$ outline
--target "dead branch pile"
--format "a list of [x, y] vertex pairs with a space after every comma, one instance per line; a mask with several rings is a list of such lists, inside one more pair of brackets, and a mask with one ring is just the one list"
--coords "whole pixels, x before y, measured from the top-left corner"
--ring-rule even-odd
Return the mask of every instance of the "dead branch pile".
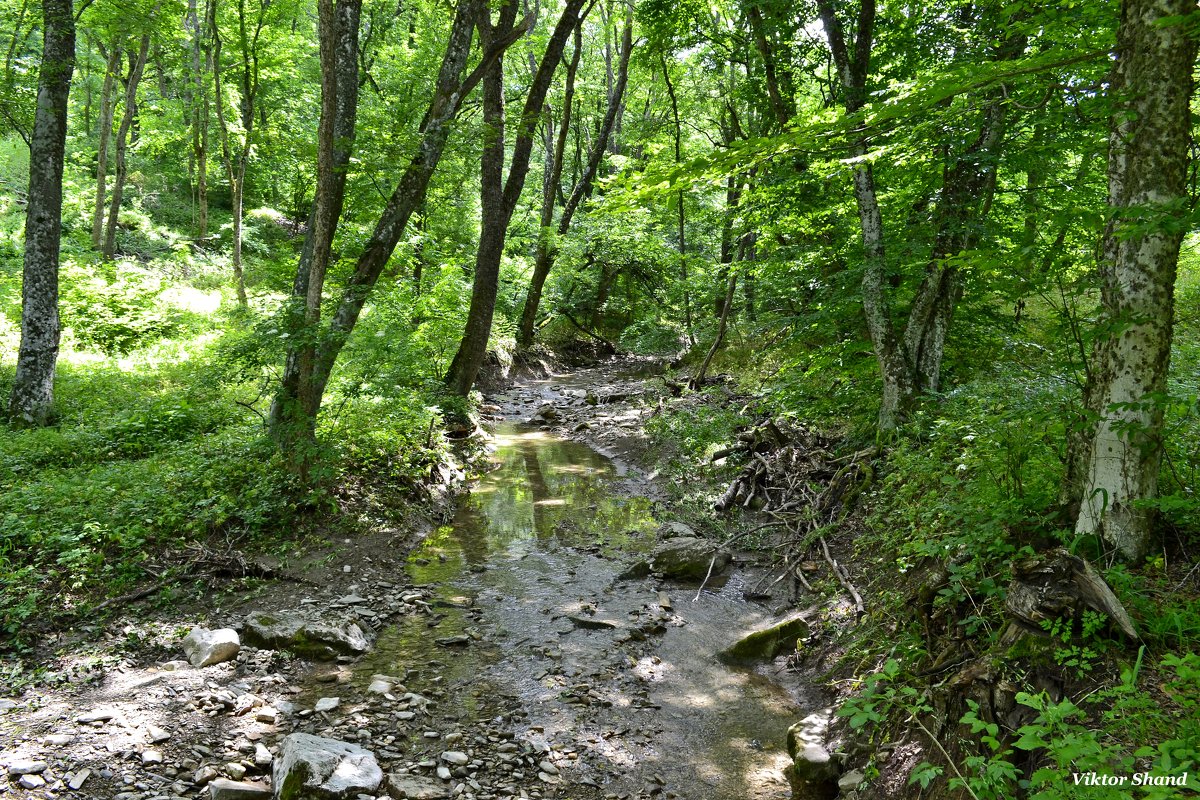
[[742, 535], [770, 527], [785, 528], [776, 545], [783, 571], [775, 583], [790, 576], [811, 591], [804, 572], [813, 565], [807, 559], [810, 551], [818, 545], [835, 578], [852, 597], [858, 614], [864, 613], [863, 602], [846, 569], [833, 558], [823, 535], [845, 518], [857, 497], [873, 477], [872, 461], [879, 452], [874, 447], [850, 454], [836, 455], [837, 440], [807, 428], [786, 426], [778, 421], [768, 419], [741, 432], [732, 446], [714, 453], [712, 461], [737, 455], [745, 458], [745, 465], [713, 507], [720, 512], [738, 507], [757, 509], [769, 517], [770, 521]]

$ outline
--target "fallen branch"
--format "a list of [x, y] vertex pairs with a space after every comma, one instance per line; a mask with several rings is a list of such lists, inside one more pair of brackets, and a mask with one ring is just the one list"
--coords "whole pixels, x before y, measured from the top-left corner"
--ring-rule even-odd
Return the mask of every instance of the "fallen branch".
[[825, 558], [832, 568], [835, 577], [839, 582], [851, 595], [855, 603], [857, 615], [861, 617], [865, 612], [863, 601], [858, 591], [849, 580], [848, 572], [832, 557], [824, 537], [818, 537]]

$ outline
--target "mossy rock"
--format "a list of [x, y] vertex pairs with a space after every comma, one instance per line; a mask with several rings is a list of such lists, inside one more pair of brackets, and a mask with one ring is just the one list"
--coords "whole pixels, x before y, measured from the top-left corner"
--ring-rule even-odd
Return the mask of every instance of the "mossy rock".
[[771, 660], [784, 651], [794, 649], [799, 640], [808, 635], [809, 625], [803, 617], [797, 615], [765, 628], [752, 632], [733, 645], [719, 653], [718, 657], [722, 662], [730, 664], [749, 664]]

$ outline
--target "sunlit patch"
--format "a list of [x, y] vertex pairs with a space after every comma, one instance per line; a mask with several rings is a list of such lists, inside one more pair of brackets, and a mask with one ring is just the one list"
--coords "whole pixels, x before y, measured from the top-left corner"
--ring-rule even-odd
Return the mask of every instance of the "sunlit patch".
[[222, 298], [220, 290], [205, 291], [188, 286], [181, 285], [171, 287], [163, 291], [159, 296], [162, 301], [183, 310], [199, 314], [210, 315], [214, 314], [220, 309]]
[[534, 506], [564, 506], [569, 505], [569, 501], [564, 498], [549, 498], [545, 499], [534, 501]]

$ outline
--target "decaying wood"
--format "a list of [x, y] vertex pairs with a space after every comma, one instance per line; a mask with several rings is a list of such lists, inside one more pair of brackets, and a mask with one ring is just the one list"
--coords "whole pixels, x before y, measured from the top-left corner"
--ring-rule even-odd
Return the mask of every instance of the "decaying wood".
[[1015, 565], [1015, 576], [1007, 591], [1005, 606], [1009, 614], [1020, 624], [1035, 631], [1042, 631], [1042, 622], [1046, 620], [1075, 618], [1086, 608], [1106, 614], [1128, 637], [1136, 640], [1140, 637], [1128, 613], [1104, 580], [1086, 560], [1060, 547], [1048, 552], [1022, 560]]

